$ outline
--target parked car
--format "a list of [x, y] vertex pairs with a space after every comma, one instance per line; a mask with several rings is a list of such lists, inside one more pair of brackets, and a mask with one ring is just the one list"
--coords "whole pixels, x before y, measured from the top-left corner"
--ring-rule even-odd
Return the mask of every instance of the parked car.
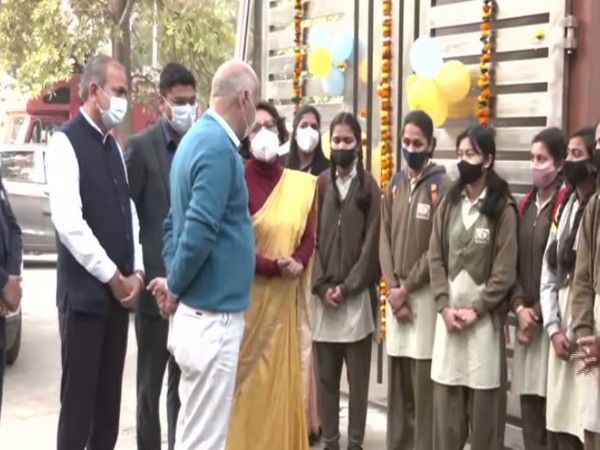
[[24, 145], [0, 145], [0, 171], [5, 188], [16, 219], [22, 230], [23, 242], [23, 249], [25, 254], [56, 254], [56, 241], [55, 232], [51, 218], [46, 177], [45, 158], [46, 146], [40, 145], [26, 144]]

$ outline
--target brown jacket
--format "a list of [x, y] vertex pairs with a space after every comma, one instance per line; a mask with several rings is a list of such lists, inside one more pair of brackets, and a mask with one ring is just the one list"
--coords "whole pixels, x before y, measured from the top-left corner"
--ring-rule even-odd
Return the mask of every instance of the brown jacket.
[[600, 194], [596, 193], [591, 198], [586, 208], [580, 229], [576, 263], [571, 291], [571, 315], [572, 321], [571, 325], [578, 338], [594, 334], [594, 321], [600, 319], [594, 316], [594, 304], [596, 294], [600, 294], [600, 278], [598, 274], [600, 267], [600, 248], [598, 244], [600, 235]]
[[538, 216], [535, 197], [530, 202], [519, 223], [518, 230], [519, 243], [518, 258], [518, 275], [511, 299], [511, 309], [514, 313], [521, 306], [533, 308], [541, 320], [542, 314], [540, 302], [540, 285], [543, 260], [552, 222], [553, 200], [546, 204]]
[[360, 293], [376, 282], [378, 273], [378, 250], [380, 219], [380, 191], [377, 183], [370, 173], [365, 172], [365, 187], [370, 191], [371, 201], [368, 211], [364, 212], [358, 206], [356, 200], [360, 188], [358, 176], [353, 179], [348, 193], [341, 205], [337, 204], [330, 175], [327, 171], [320, 176], [329, 178], [324, 184], [322, 204], [319, 210], [319, 219], [317, 243], [313, 276], [313, 293], [319, 296], [323, 299], [328, 288], [340, 285], [345, 296]]
[[[508, 307], [507, 298], [516, 280], [516, 272], [518, 248], [517, 239], [517, 209], [513, 199], [509, 197], [498, 220], [492, 225], [493, 231], [490, 243], [481, 249], [486, 251], [490, 260], [491, 272], [479, 299], [473, 305], [479, 316], [488, 311], [496, 313], [502, 324], [505, 319]], [[453, 208], [461, 208], [461, 203], [452, 204], [448, 195], [442, 202], [435, 215], [429, 250], [431, 285], [434, 297], [440, 311], [449, 304], [449, 286], [447, 266], [448, 262], [448, 237], [449, 219]]]
[[390, 287], [399, 287], [402, 283], [410, 292], [429, 284], [429, 270], [428, 251], [435, 210], [452, 184], [451, 180], [445, 173], [445, 167], [431, 163], [423, 171], [411, 193], [411, 181], [406, 171], [396, 176], [384, 194], [381, 211], [380, 260], [383, 275]]

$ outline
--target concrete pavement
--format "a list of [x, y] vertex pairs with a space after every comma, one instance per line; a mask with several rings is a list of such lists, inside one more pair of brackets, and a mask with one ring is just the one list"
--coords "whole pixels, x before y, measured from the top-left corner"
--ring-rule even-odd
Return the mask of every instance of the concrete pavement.
[[[60, 378], [60, 346], [55, 299], [55, 269], [51, 265], [39, 266], [39, 261], [35, 267], [27, 267], [24, 274], [23, 325], [23, 336], [21, 353], [15, 365], [7, 368], [4, 386], [4, 400], [0, 430], [0, 449], [5, 450], [50, 450], [56, 448], [55, 438], [59, 406]], [[117, 450], [135, 450], [135, 376], [136, 344], [132, 325], [130, 331], [124, 378], [121, 414], [121, 428]], [[377, 407], [372, 407], [369, 412], [365, 450], [381, 450], [385, 448], [385, 412]], [[341, 409], [341, 428], [344, 444], [347, 424], [347, 406], [344, 400]], [[166, 448], [166, 428], [163, 433], [163, 448]], [[163, 409], [163, 422], [165, 424], [164, 397], [161, 402]], [[380, 395], [374, 390], [376, 398]], [[313, 448], [321, 449], [322, 445]]]

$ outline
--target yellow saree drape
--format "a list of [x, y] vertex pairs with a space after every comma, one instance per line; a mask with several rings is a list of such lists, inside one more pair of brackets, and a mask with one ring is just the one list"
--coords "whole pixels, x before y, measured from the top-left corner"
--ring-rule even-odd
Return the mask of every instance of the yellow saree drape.
[[[303, 279], [271, 278], [256, 275], [251, 294], [251, 305], [245, 316], [246, 325], [240, 353], [237, 379], [227, 443], [227, 450], [308, 450], [302, 366], [300, 357], [299, 324], [305, 320], [302, 313], [307, 307], [298, 304], [306, 298], [298, 293], [307, 285]], [[315, 198], [316, 178], [307, 174], [286, 169], [277, 185], [261, 209], [253, 216], [257, 252], [270, 259], [276, 259], [290, 256], [300, 243]]]

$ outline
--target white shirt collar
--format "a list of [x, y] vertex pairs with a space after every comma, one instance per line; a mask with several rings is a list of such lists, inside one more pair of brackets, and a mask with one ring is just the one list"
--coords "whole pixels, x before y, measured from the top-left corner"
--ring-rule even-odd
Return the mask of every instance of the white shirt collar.
[[357, 171], [356, 164], [354, 164], [352, 169], [348, 175], [344, 177], [342, 177], [339, 173], [339, 169], [337, 172], [338, 176], [341, 181], [345, 181], [352, 180], [357, 175]]
[[217, 122], [225, 131], [236, 147], [239, 147], [241, 143], [239, 139], [233, 130], [223, 117], [218, 114], [213, 108], [210, 108], [204, 113], [209, 115], [214, 118]]
[[109, 132], [105, 133], [104, 133], [88, 114], [83, 107], [80, 107], [80, 111], [82, 115], [86, 120], [98, 133], [102, 135], [103, 139], [103, 143], [105, 143], [107, 138], [110, 134]]
[[483, 201], [485, 197], [487, 192], [487, 188], [484, 188], [476, 200], [472, 202], [468, 196], [466, 188], [465, 188], [462, 193], [463, 201], [470, 203], [472, 207], [473, 206], [477, 205], [480, 201]]

